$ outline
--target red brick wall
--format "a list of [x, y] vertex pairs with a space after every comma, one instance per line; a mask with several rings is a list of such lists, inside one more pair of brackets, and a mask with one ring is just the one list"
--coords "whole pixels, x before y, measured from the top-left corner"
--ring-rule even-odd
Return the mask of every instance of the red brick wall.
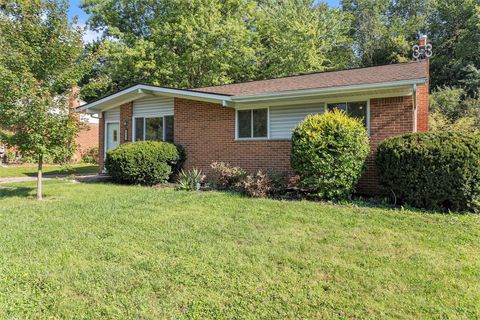
[[428, 124], [429, 102], [429, 62], [427, 58], [427, 65], [426, 63], [427, 73], [427, 83], [425, 86], [421, 86], [417, 87], [417, 132], [423, 132], [428, 131]]
[[90, 149], [98, 146], [99, 126], [98, 124], [91, 123], [81, 130], [78, 135], [76, 139], [77, 149], [76, 147], [75, 158], [77, 161], [81, 160], [82, 155], [90, 150]]
[[[127, 142], [131, 142], [132, 140], [132, 128], [133, 106], [133, 102], [129, 102], [120, 106], [120, 144], [123, 144]], [[124, 130], [127, 130], [127, 140], [125, 140]]]
[[213, 161], [223, 161], [243, 168], [248, 171], [267, 170], [290, 171], [290, 154], [291, 142], [286, 140], [270, 141], [235, 141], [235, 110], [216, 104], [175, 98], [174, 115], [175, 126], [174, 143], [182, 145], [185, 149], [187, 157], [185, 168], [190, 169], [195, 167], [208, 172]]
[[374, 163], [377, 148], [380, 143], [387, 138], [394, 136], [413, 132], [413, 97], [404, 97], [370, 99], [370, 138], [371, 152], [366, 162], [367, 169], [359, 182], [358, 189], [359, 193], [374, 194], [379, 192], [378, 177]]

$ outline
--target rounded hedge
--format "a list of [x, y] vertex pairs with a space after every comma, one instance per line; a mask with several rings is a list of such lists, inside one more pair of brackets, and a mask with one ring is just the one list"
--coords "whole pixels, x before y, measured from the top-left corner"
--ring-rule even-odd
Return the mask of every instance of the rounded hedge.
[[385, 191], [395, 196], [398, 201], [415, 207], [439, 210], [480, 212], [480, 136], [478, 135], [455, 132], [429, 132], [427, 133], [417, 133], [391, 138], [381, 143], [378, 148], [376, 163], [379, 170], [381, 184]]
[[312, 190], [317, 196], [328, 199], [343, 199], [351, 196], [363, 170], [365, 161], [370, 151], [368, 135], [362, 120], [349, 117], [342, 111], [335, 110], [321, 115], [310, 115], [293, 130], [291, 163], [292, 167], [299, 176], [301, 185]]
[[170, 143], [153, 141], [144, 141], [124, 144], [114, 149], [107, 152], [105, 166], [110, 176], [116, 181], [122, 183], [148, 185], [152, 185], [166, 182], [173, 171], [177, 168], [183, 157], [183, 152], [181, 148]]

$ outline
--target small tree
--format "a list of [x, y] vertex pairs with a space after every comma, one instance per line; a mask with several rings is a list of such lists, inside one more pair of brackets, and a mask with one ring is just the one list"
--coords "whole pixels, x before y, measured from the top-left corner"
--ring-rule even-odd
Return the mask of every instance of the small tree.
[[300, 181], [302, 185], [310, 189], [319, 197], [329, 199], [342, 199], [350, 197], [360, 177], [366, 159], [370, 151], [368, 135], [362, 121], [348, 116], [343, 111], [334, 111], [319, 115], [310, 115], [294, 129], [292, 140], [292, 148], [291, 163], [292, 167], [300, 176]]
[[87, 59], [82, 59], [83, 45], [82, 39], [83, 29], [74, 27], [75, 21], [69, 22], [67, 14], [68, 6], [66, 1], [45, 0], [39, 1], [20, 0], [3, 2], [0, 6], [0, 84], [0, 127], [14, 133], [6, 138], [9, 144], [15, 146], [23, 155], [32, 156], [38, 161], [37, 199], [42, 199], [42, 166], [46, 155], [58, 159], [65, 158], [73, 152], [74, 145], [71, 143], [78, 131], [77, 119], [69, 114], [68, 105], [68, 96], [71, 87], [75, 85], [87, 69]]

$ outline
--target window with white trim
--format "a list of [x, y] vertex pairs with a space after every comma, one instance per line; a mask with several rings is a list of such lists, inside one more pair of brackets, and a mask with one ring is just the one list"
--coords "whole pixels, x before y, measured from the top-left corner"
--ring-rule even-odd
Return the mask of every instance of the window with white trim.
[[360, 119], [362, 119], [365, 126], [366, 128], [367, 126], [367, 101], [358, 101], [356, 102], [351, 102], [331, 103], [327, 104], [327, 107], [329, 111], [331, 111], [335, 109], [337, 109], [345, 111], [348, 116]]
[[161, 117], [134, 117], [134, 131], [135, 141], [162, 141], [173, 142], [174, 136], [174, 116], [165, 116]]
[[242, 139], [268, 138], [268, 108], [262, 108], [258, 109], [238, 110], [237, 112], [237, 138]]

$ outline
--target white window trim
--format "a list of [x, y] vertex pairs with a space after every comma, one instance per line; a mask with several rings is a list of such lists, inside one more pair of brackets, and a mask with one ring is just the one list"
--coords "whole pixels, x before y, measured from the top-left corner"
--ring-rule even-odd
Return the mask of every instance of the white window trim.
[[132, 142], [137, 142], [136, 139], [136, 119], [139, 118], [144, 118], [143, 123], [144, 127], [142, 140], [140, 141], [145, 141], [146, 129], [145, 131], [146, 125], [146, 119], [158, 118], [162, 118], [162, 141], [165, 141], [166, 134], [165, 117], [174, 116], [174, 114], [163, 114], [165, 115], [155, 116], [136, 116], [132, 118]]
[[[252, 141], [266, 140], [270, 140], [270, 107], [260, 106], [255, 107], [237, 108], [235, 111], [235, 140], [242, 141], [248, 141], [248, 140]], [[256, 109], [267, 109], [267, 136], [265, 137], [253, 137], [253, 115], [251, 118], [251, 133], [252, 137], [243, 138], [239, 137], [238, 116], [238, 111], [252, 111]]]
[[355, 99], [355, 98], [344, 100], [346, 99], [337, 98], [339, 99], [335, 99], [327, 100], [326, 99], [324, 107], [326, 113], [328, 110], [328, 104], [343, 103], [347, 104], [353, 102], [365, 102], [365, 100], [367, 104], [366, 115], [366, 123], [368, 136], [370, 136], [371, 132], [370, 123], [370, 99], [364, 100], [366, 99]]
[[[119, 125], [119, 131], [121, 131], [120, 121], [105, 121], [104, 126], [104, 159], [106, 159], [107, 145], [108, 126], [108, 124], [115, 124], [115, 123]], [[118, 138], [120, 139], [120, 136], [121, 132], [117, 133], [119, 134]]]

